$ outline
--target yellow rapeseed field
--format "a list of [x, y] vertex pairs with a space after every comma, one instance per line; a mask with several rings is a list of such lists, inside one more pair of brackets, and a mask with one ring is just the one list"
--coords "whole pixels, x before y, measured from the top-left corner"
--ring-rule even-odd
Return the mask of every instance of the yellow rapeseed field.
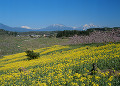
[[[0, 59], [0, 86], [9, 86], [7, 85], [14, 86], [119, 86], [120, 84], [119, 76], [120, 74], [117, 76], [112, 75], [110, 76], [109, 77], [108, 72], [103, 73], [94, 75], [89, 75], [89, 73], [92, 68], [92, 64], [95, 63], [96, 63], [101, 70], [108, 68], [115, 70], [119, 70], [120, 54], [120, 44], [118, 43], [110, 43], [99, 47], [86, 45], [87, 46], [82, 46], [78, 48], [71, 48], [70, 46], [66, 46], [56, 45], [51, 47], [43, 48], [35, 50], [33, 51], [40, 53], [40, 57], [37, 59], [28, 60], [25, 52], [12, 55], [4, 56], [4, 57]], [[17, 69], [21, 67], [27, 68], [28, 72], [21, 72]]]

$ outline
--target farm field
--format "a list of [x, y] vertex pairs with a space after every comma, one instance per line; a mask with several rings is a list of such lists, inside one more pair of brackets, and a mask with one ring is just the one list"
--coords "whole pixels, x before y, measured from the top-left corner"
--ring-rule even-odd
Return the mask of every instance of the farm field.
[[40, 38], [31, 38], [26, 36], [22, 37], [16, 37], [12, 36], [0, 35], [0, 57], [5, 55], [9, 55], [12, 54], [19, 53], [23, 52], [29, 49], [31, 50], [40, 48], [49, 47], [55, 45], [60, 45], [69, 40], [67, 39], [63, 39], [53, 38], [55, 37], [51, 38], [44, 37]]
[[[67, 46], [59, 45], [53, 45], [53, 46], [36, 49], [33, 51], [41, 54], [40, 55], [38, 59], [36, 59], [28, 60], [25, 52], [13, 54], [14, 55], [7, 55], [0, 59], [0, 86], [9, 86], [7, 85], [14, 86], [40, 86], [119, 86], [120, 84], [120, 73], [114, 74], [109, 75], [109, 72], [99, 73], [97, 72], [93, 75], [88, 74], [91, 72], [93, 62], [94, 64], [95, 62], [100, 70], [111, 69], [115, 71], [119, 71], [120, 69], [120, 44], [119, 42], [117, 43], [111, 43], [103, 44], [105, 43], [93, 44], [89, 44], [69, 45], [65, 45]], [[21, 67], [25, 68], [29, 71], [25, 72], [20, 72], [18, 69]]]

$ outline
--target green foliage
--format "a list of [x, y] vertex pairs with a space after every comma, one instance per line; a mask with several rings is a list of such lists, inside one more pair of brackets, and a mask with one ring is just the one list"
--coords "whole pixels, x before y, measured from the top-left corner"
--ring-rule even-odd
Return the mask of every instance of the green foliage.
[[76, 35], [74, 34], [81, 35], [89, 35], [89, 31], [84, 31], [72, 30], [65, 30], [63, 31], [58, 31], [57, 37], [70, 37]]
[[108, 28], [110, 27], [105, 27], [103, 28], [90, 28], [84, 31], [74, 30], [69, 30], [59, 31], [57, 32], [57, 36], [55, 37], [71, 37], [75, 35], [76, 34], [80, 36], [83, 35], [84, 36], [85, 35], [89, 35], [91, 32], [96, 31], [110, 31], [114, 29], [115, 31], [115, 29], [119, 29], [120, 27]]
[[38, 58], [40, 55], [39, 53], [35, 53], [33, 50], [29, 50], [25, 51], [27, 55], [26, 56], [30, 57], [28, 58], [29, 60]]
[[11, 36], [9, 35], [16, 36], [18, 33], [17, 32], [7, 31], [3, 29], [0, 29], [0, 35], [7, 35]]
[[43, 34], [50, 35], [56, 35], [57, 33], [57, 31], [31, 31], [29, 32], [18, 32], [19, 35], [45, 35]]
[[120, 27], [115, 27], [111, 28], [109, 27], [106, 27], [102, 28], [90, 28], [85, 31], [110, 31], [114, 29], [119, 29]]

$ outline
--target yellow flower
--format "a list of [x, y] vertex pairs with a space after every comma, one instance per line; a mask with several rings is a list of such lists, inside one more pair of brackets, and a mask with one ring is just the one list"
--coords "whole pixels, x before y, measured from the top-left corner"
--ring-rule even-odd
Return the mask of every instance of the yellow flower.
[[71, 82], [71, 86], [79, 86], [77, 83], [73, 82]]
[[112, 86], [111, 83], [108, 83], [109, 86]]
[[85, 86], [85, 83], [82, 83], [81, 86]]
[[82, 82], [83, 82], [88, 78], [84, 77], [81, 77], [79, 80]]
[[93, 82], [92, 81], [92, 85], [95, 86], [99, 86], [99, 85]]
[[99, 81], [100, 77], [95, 75], [95, 79]]
[[114, 77], [113, 76], [109, 76], [111, 77], [107, 80], [109, 81], [112, 81]]
[[73, 75], [77, 77], [77, 78], [81, 77], [81, 74], [76, 73]]
[[[120, 54], [119, 49], [120, 51], [120, 44], [110, 44], [108, 45], [107, 45], [99, 47], [89, 47], [88, 51], [87, 49], [86, 51], [86, 47], [82, 47], [66, 51], [58, 52], [61, 49], [69, 48], [69, 46], [63, 46], [59, 45], [46, 48], [43, 48], [35, 50], [35, 52], [38, 52], [44, 55], [41, 55], [40, 58], [27, 61], [26, 60], [22, 60], [26, 58], [25, 53], [16, 54], [12, 55], [4, 56], [4, 58], [1, 58], [0, 61], [0, 74], [2, 70], [3, 75], [2, 73], [0, 76], [0, 85], [2, 86], [3, 82], [4, 84], [5, 82], [7, 86], [8, 84], [6, 83], [8, 80], [8, 83], [14, 83], [22, 85], [24, 82], [25, 81], [32, 82], [32, 85], [30, 86], [46, 86], [46, 83], [40, 83], [42, 82], [46, 82], [55, 86], [59, 85], [60, 83], [64, 84], [69, 83], [73, 84], [70, 86], [76, 86], [79, 84], [75, 83], [78, 82], [85, 82], [81, 84], [81, 86], [85, 86], [85, 84], [88, 85], [91, 81], [93, 86], [100, 86], [92, 81], [93, 77], [92, 75], [87, 75], [89, 71], [89, 70], [85, 69], [88, 68], [90, 63], [96, 62], [100, 59], [106, 61], [112, 58], [118, 58], [118, 57]], [[80, 72], [79, 70], [80, 73], [83, 66], [84, 63], [87, 67], [86, 67], [82, 70], [85, 70], [84, 74], [75, 73], [73, 74], [74, 70], [73, 72], [74, 67], [76, 67], [80, 68]], [[25, 72], [21, 72], [21, 74], [18, 70], [19, 67], [23, 67], [28, 69], [30, 72], [29, 76], [23, 73]], [[104, 73], [101, 73], [102, 76], [100, 76], [106, 80], [106, 77], [104, 76], [108, 75], [108, 72]], [[100, 77], [95, 75], [95, 79], [99, 81], [101, 79]], [[112, 81], [114, 77], [113, 76], [109, 76], [111, 77], [106, 81]], [[73, 82], [72, 83], [75, 75], [75, 80], [77, 82]], [[111, 86], [111, 83], [108, 83], [109, 86]], [[54, 53], [50, 54], [50, 53], [54, 51]], [[16, 81], [20, 80], [20, 83]], [[48, 54], [46, 55], [43, 54]], [[35, 67], [38, 66], [37, 68]], [[106, 82], [105, 80], [104, 82]], [[113, 48], [114, 47], [116, 48]]]
[[100, 74], [104, 77], [105, 77], [105, 74], [103, 73]]

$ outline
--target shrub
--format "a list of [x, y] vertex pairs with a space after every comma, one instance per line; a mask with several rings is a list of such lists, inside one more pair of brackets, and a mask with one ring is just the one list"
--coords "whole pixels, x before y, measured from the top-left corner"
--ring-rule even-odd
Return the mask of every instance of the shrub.
[[33, 50], [29, 50], [25, 51], [27, 55], [26, 56], [30, 57], [28, 58], [29, 60], [38, 58], [40, 55], [39, 53], [35, 53]]

